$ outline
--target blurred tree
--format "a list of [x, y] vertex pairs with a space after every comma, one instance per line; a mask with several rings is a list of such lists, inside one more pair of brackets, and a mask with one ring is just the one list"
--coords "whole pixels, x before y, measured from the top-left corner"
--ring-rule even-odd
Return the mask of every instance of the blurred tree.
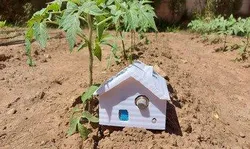
[[41, 9], [45, 7], [46, 5], [47, 0], [31, 0], [31, 3], [33, 7], [33, 10], [36, 11]]
[[205, 12], [207, 13], [205, 13], [206, 15], [211, 17], [214, 16], [221, 15], [226, 16], [230, 16], [232, 14], [237, 14], [239, 11], [242, 5], [242, 0], [207, 0], [206, 5]]
[[50, 1], [52, 0], [1, 0], [0, 5], [0, 20], [5, 20], [9, 23], [14, 24], [22, 24], [24, 23], [32, 16], [33, 12], [34, 12], [41, 9], [41, 8], [45, 7], [46, 2]]

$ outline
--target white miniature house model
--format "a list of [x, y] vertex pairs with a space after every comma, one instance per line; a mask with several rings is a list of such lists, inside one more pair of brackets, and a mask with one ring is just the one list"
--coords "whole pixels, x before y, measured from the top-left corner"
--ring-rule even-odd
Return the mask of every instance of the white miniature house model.
[[169, 93], [167, 87], [166, 81], [164, 78], [154, 71], [152, 66], [145, 65], [145, 64], [139, 61], [135, 61], [135, 62], [111, 78], [102, 85], [94, 94], [96, 96], [99, 98], [99, 124], [108, 126], [131, 127], [137, 127], [149, 129], [164, 130], [166, 123], [166, 116], [167, 100], [170, 100]]

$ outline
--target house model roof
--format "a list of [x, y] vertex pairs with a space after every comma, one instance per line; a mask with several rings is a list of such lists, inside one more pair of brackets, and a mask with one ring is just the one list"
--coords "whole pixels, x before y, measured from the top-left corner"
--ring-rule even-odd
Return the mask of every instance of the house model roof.
[[116, 75], [112, 77], [103, 84], [100, 87], [100, 88], [95, 91], [94, 95], [99, 95], [99, 96], [109, 91], [113, 88], [117, 86], [124, 81], [132, 77], [133, 78], [138, 81], [160, 99], [163, 100], [170, 100], [169, 93], [166, 80], [164, 78], [154, 71], [152, 66], [149, 66], [139, 61], [133, 61], [135, 62], [122, 70]]

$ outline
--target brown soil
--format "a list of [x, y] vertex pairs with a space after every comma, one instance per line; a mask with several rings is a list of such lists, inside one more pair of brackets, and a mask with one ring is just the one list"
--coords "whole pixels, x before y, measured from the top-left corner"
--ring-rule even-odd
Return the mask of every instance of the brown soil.
[[[169, 89], [171, 93], [172, 101], [168, 103], [167, 131], [155, 131], [133, 128], [116, 129], [107, 127], [104, 131], [104, 137], [99, 140], [98, 148], [187, 148], [250, 148], [250, 74], [249, 61], [244, 63], [231, 61], [237, 56], [237, 51], [215, 53], [214, 49], [220, 47], [222, 43], [206, 45], [196, 35], [185, 32], [178, 33], [159, 33], [157, 37], [153, 34], [148, 34], [151, 43], [147, 45], [139, 44], [135, 52], [136, 56], [142, 61], [151, 65], [158, 65], [166, 74], [170, 84]], [[36, 67], [31, 68], [26, 63], [26, 58], [23, 44], [0, 47], [0, 148], [6, 149], [60, 148], [71, 149], [82, 148], [94, 148], [94, 141], [98, 139], [96, 135], [97, 129], [94, 129], [87, 140], [82, 141], [78, 133], [71, 136], [66, 136], [69, 118], [71, 114], [72, 105], [82, 92], [86, 89], [88, 80], [88, 55], [86, 49], [70, 53], [65, 38], [51, 39], [48, 46], [45, 50], [40, 49], [37, 43], [33, 43], [33, 56], [36, 62]], [[95, 83], [100, 83], [107, 79], [126, 66], [125, 64], [113, 65], [108, 71], [106, 60], [110, 51], [106, 46], [104, 50], [103, 63], [95, 59], [94, 72]], [[230, 37], [230, 43], [238, 43], [243, 39]]]

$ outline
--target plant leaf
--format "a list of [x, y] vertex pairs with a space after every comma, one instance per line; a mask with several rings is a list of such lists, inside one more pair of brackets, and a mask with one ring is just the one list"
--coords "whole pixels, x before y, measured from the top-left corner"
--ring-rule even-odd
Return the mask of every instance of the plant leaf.
[[46, 8], [46, 10], [47, 12], [52, 10], [55, 11], [59, 11], [60, 9], [60, 5], [57, 3], [53, 3], [49, 4]]
[[125, 19], [126, 29], [128, 31], [135, 30], [138, 26], [138, 21], [137, 12], [135, 10], [131, 9], [130, 11], [129, 9], [125, 16], [127, 17], [123, 19]]
[[73, 14], [70, 14], [66, 16], [61, 25], [64, 31], [65, 29], [66, 33], [66, 36], [68, 43], [69, 41], [70, 51], [72, 51], [75, 45], [77, 34], [77, 33], [81, 31], [79, 18], [78, 17], [77, 13]]
[[88, 1], [88, 2], [83, 3], [81, 7], [79, 9], [83, 12], [87, 14], [92, 14], [90, 15], [99, 16], [107, 14], [105, 13], [97, 6], [96, 2], [92, 1]]
[[94, 54], [101, 62], [102, 56], [102, 51], [100, 45], [100, 43], [99, 42], [95, 42]]
[[76, 107], [75, 107], [72, 109], [73, 113], [73, 114], [77, 112], [80, 112], [82, 110]]
[[115, 0], [108, 0], [107, 3], [107, 5], [111, 5], [114, 1]]
[[72, 116], [70, 119], [70, 125], [68, 130], [67, 133], [69, 136], [75, 133], [76, 132], [78, 123], [79, 123], [80, 117], [76, 117]]
[[27, 63], [29, 66], [34, 66], [34, 65], [31, 55], [31, 44], [30, 40], [26, 38], [25, 41], [25, 48], [27, 56], [28, 56]]
[[156, 32], [157, 30], [157, 28], [154, 20], [155, 14], [152, 8], [152, 7], [147, 4], [144, 5], [141, 5], [141, 8], [138, 9], [140, 14], [142, 14], [138, 16], [141, 16], [140, 23], [141, 21], [141, 25], [139, 26], [143, 27], [140, 29], [145, 31], [149, 28], [153, 28]]
[[30, 55], [31, 49], [31, 44], [30, 40], [26, 38], [25, 41], [25, 46], [26, 54], [29, 55]]
[[32, 26], [36, 23], [40, 23], [44, 18], [46, 11], [46, 10], [44, 7], [42, 10], [38, 11], [37, 12], [33, 14], [32, 18], [27, 22], [27, 26], [30, 27], [34, 27]]
[[105, 24], [101, 24], [103, 25], [99, 25], [97, 28], [98, 40], [100, 42], [102, 38], [103, 33], [106, 25]]
[[85, 111], [82, 113], [82, 117], [88, 119], [88, 121], [95, 123], [98, 123], [99, 121], [99, 119], [91, 114], [87, 111]]
[[92, 86], [88, 88], [88, 90], [84, 93], [83, 94], [81, 97], [81, 99], [83, 103], [83, 104], [92, 97], [93, 93], [97, 90], [100, 85], [99, 84], [96, 84], [92, 85]]
[[30, 27], [30, 29], [29, 27], [25, 34], [25, 39], [32, 40], [33, 38], [34, 32], [33, 28]]
[[82, 43], [78, 46], [77, 51], [79, 51], [84, 48], [87, 47], [87, 43], [85, 42]]
[[65, 9], [64, 15], [66, 15], [66, 16], [73, 13], [78, 10], [78, 6], [74, 3], [70, 1], [67, 2], [67, 7], [66, 5], [67, 9]]
[[89, 130], [79, 122], [78, 123], [78, 130], [80, 134], [80, 135], [84, 140], [87, 139], [89, 132]]
[[[106, 26], [107, 26], [107, 23], [105, 22], [97, 26], [97, 31], [98, 41], [100, 42], [102, 38], [102, 36]], [[106, 18], [104, 17], [99, 16], [95, 18], [98, 20], [96, 21], [100, 22]]]
[[47, 43], [47, 41], [49, 37], [48, 32], [47, 34], [46, 23], [44, 22], [40, 22], [42, 23], [35, 23], [33, 27], [35, 39], [37, 40], [42, 48], [45, 48]]

